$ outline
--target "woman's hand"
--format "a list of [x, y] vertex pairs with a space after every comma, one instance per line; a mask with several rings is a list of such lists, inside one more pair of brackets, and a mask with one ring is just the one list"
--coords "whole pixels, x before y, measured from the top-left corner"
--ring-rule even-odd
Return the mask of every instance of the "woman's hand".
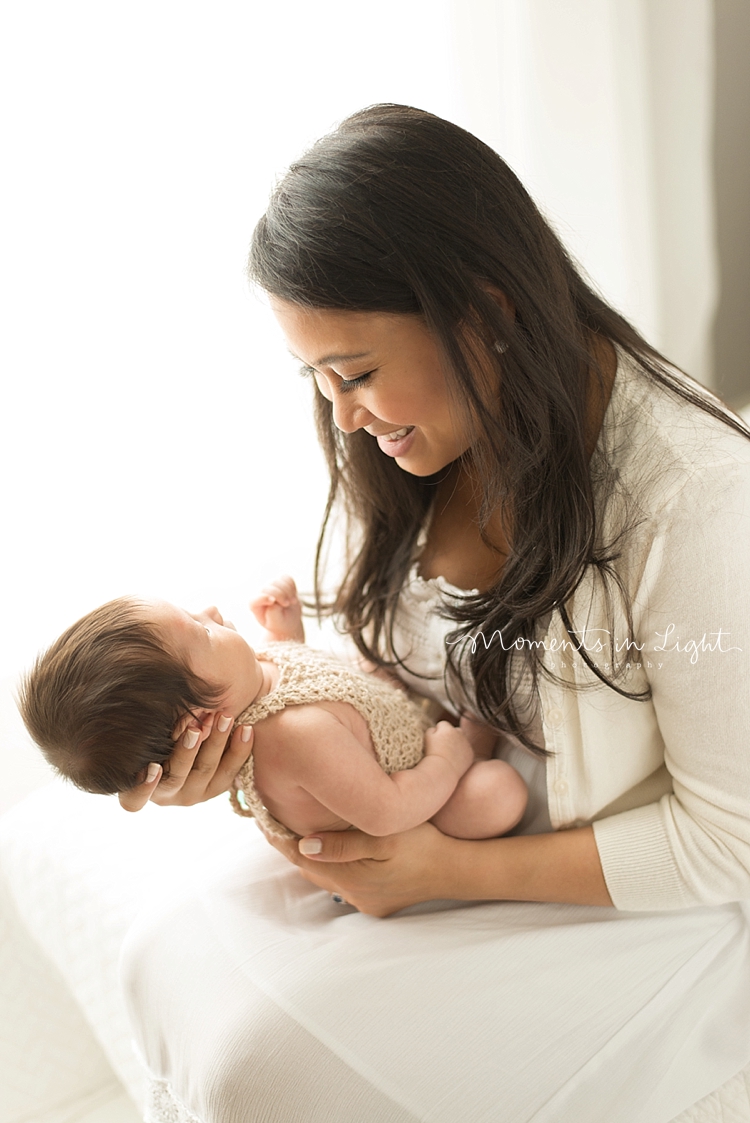
[[233, 720], [229, 715], [217, 713], [205, 713], [200, 722], [190, 718], [181, 720], [174, 729], [175, 748], [169, 759], [169, 774], [163, 778], [163, 770], [158, 766], [150, 765], [148, 770], [155, 774], [149, 779], [147, 774], [137, 786], [118, 795], [121, 806], [127, 811], [138, 811], [149, 801], [162, 805], [189, 806], [212, 798], [231, 788], [238, 772], [252, 751], [252, 726], [239, 726], [229, 735]]
[[[603, 874], [593, 830], [590, 826], [531, 836], [507, 836], [484, 840], [461, 840], [444, 835], [429, 822], [397, 835], [375, 838], [358, 831], [320, 832], [295, 842], [268, 838], [313, 884], [338, 895], [364, 913], [383, 918], [411, 904], [435, 899], [542, 901], [611, 907], [612, 903]], [[320, 849], [313, 857], [309, 851], [319, 845]]]
[[[297, 842], [267, 835], [268, 840], [292, 862], [306, 879], [333, 894], [337, 894], [360, 911], [373, 916], [384, 917], [415, 903], [451, 896], [449, 875], [453, 848], [462, 844], [442, 834], [429, 822], [402, 833], [376, 838], [359, 831], [321, 832]], [[320, 851], [313, 857], [309, 856], [311, 848], [320, 843]], [[300, 851], [307, 848], [308, 857]]]

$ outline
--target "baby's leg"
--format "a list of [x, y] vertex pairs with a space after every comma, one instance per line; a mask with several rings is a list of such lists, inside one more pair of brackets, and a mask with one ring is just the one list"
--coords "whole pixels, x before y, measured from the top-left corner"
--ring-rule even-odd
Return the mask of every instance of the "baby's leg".
[[463, 776], [451, 797], [431, 820], [443, 833], [457, 838], [474, 839], [497, 837], [512, 829], [522, 818], [527, 802], [527, 788], [519, 773], [505, 761], [493, 759], [474, 763]]

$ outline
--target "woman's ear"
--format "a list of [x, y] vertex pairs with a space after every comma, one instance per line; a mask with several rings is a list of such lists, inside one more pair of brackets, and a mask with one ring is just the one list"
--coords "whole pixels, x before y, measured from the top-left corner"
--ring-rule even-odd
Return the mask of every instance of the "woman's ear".
[[503, 290], [487, 282], [483, 282], [482, 287], [486, 293], [490, 296], [501, 309], [507, 318], [511, 321], [515, 321], [516, 310], [515, 306]]

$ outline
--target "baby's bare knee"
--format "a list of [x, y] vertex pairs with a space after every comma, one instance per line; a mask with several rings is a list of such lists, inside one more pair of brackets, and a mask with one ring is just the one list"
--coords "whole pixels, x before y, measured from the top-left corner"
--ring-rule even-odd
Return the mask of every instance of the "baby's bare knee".
[[526, 808], [528, 794], [526, 785], [518, 772], [505, 761], [492, 759], [475, 763], [464, 775], [450, 800], [432, 820], [442, 832], [458, 837], [472, 839], [495, 837], [506, 833], [518, 824]]
[[489, 808], [501, 803], [510, 821], [505, 829], [509, 830], [519, 822], [526, 808], [528, 796], [527, 786], [517, 771], [505, 761], [492, 759], [474, 764], [465, 778], [469, 790], [476, 801]]

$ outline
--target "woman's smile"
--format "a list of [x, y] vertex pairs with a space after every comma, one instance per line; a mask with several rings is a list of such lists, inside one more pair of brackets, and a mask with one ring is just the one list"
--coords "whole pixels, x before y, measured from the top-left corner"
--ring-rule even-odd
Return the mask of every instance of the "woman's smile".
[[[384, 453], [397, 459], [404, 458], [407, 454], [412, 442], [412, 437], [416, 430], [414, 426], [406, 426], [393, 432], [382, 434], [370, 434], [375, 436], [379, 447]], [[371, 431], [366, 428], [367, 433]]]
[[315, 378], [320, 393], [332, 404], [334, 424], [348, 434], [363, 429], [376, 440], [381, 451], [395, 460], [403, 470], [417, 476], [428, 476], [446, 467], [469, 448], [472, 440], [450, 395], [440, 351], [431, 332], [419, 315], [308, 308], [271, 296], [271, 306], [294, 355], [300, 358]]

